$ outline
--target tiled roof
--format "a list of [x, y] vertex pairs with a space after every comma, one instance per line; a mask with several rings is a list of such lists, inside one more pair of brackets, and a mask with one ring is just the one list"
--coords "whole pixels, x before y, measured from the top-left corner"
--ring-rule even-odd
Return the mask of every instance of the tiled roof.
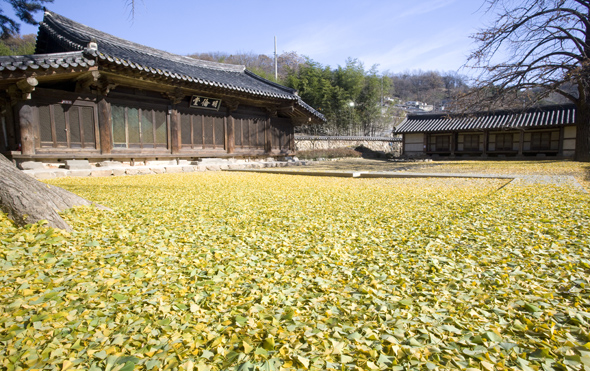
[[[43, 22], [41, 21], [39, 35], [44, 34], [60, 46], [62, 50], [75, 51], [82, 51], [88, 57], [94, 57], [102, 64], [109, 64], [121, 66], [134, 70], [146, 72], [155, 76], [163, 76], [185, 82], [214, 87], [255, 96], [273, 98], [290, 101], [301, 107], [305, 111], [321, 120], [325, 120], [324, 116], [301, 100], [294, 89], [288, 88], [262, 78], [245, 69], [245, 66], [218, 63], [199, 60], [166, 52], [121, 39], [103, 32], [78, 23], [50, 11], [46, 11]], [[88, 44], [94, 40], [98, 46], [97, 50], [88, 49]], [[52, 50], [46, 50], [38, 43], [37, 52], [45, 53]]]
[[94, 59], [85, 57], [82, 52], [78, 51], [79, 52], [72, 52], [30, 55], [20, 56], [6, 56], [0, 57], [0, 71], [13, 71], [20, 70], [25, 71], [29, 69], [34, 70], [45, 70], [63, 68], [88, 67], [94, 66], [96, 62]]
[[548, 106], [529, 109], [524, 111], [508, 110], [489, 112], [480, 112], [469, 114], [444, 114], [410, 115], [398, 127], [394, 133], [440, 132], [461, 131], [493, 130], [495, 129], [500, 130], [530, 128], [537, 128], [560, 126], [575, 123], [575, 105], [561, 105], [559, 106]]

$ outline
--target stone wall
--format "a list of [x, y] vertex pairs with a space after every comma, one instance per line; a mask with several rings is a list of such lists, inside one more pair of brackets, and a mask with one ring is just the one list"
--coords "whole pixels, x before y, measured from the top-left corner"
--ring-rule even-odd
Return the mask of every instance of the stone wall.
[[241, 170], [308, 165], [310, 161], [300, 161], [294, 157], [285, 157], [282, 161], [278, 161], [273, 158], [254, 160], [247, 160], [212, 158], [202, 159], [198, 161], [181, 160], [177, 161], [153, 161], [137, 162], [133, 164], [114, 161], [105, 161], [93, 164], [86, 160], [70, 160], [58, 167], [54, 164], [46, 164], [39, 162], [25, 162], [18, 164], [24, 173], [38, 179], [49, 179], [63, 177], [92, 177], [157, 174], [168, 173], [182, 173], [227, 170]]
[[355, 148], [362, 145], [365, 147], [375, 151], [379, 151], [387, 153], [392, 153], [395, 155], [401, 155], [401, 141], [370, 140], [354, 139], [322, 139], [299, 138], [295, 137], [295, 147], [296, 151], [307, 151], [317, 149], [325, 150], [325, 149], [348, 148]]

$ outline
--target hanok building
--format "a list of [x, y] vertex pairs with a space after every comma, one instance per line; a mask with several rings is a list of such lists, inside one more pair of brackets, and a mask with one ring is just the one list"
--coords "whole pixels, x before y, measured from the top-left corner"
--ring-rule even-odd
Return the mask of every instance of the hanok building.
[[549, 106], [530, 109], [525, 111], [505, 110], [485, 113], [481, 112], [468, 115], [447, 114], [410, 115], [398, 127], [394, 133], [403, 135], [403, 154], [408, 157], [425, 156], [474, 156], [481, 157], [494, 156], [499, 157], [554, 156], [564, 158], [574, 157], [575, 151], [576, 132], [575, 119], [575, 105]]
[[172, 54], [127, 41], [88, 27], [47, 10], [39, 29], [35, 55], [0, 57], [0, 106], [1, 112], [0, 151], [15, 161], [81, 159], [98, 160], [193, 159], [207, 157], [239, 157], [278, 156], [291, 153], [294, 148], [294, 125], [322, 123], [325, 117], [301, 100], [294, 90], [266, 80], [246, 70], [244, 66], [215, 63]]

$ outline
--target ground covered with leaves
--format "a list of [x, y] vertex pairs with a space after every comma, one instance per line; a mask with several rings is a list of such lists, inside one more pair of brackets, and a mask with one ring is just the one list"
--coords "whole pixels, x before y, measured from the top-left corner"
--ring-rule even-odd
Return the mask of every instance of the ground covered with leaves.
[[10, 370], [42, 369], [141, 370], [323, 370], [436, 370], [580, 370], [590, 366], [590, 281], [590, 197], [576, 189], [536, 186], [512, 187], [504, 180], [432, 179], [353, 179], [220, 172], [123, 177], [59, 179], [51, 182], [113, 209], [75, 208], [64, 215], [76, 232], [68, 233], [38, 224], [18, 229], [4, 216], [0, 217], [0, 368]]
[[322, 161], [312, 162], [310, 166], [286, 168], [280, 170], [301, 171], [317, 170], [322, 171], [355, 171], [388, 172], [392, 171], [430, 173], [464, 173], [510, 175], [538, 175], [561, 176], [573, 176], [588, 189], [590, 189], [590, 167], [588, 163], [565, 160], [541, 160], [537, 161], [525, 160], [504, 160], [496, 161], [492, 160], [478, 161], [463, 160], [457, 161], [442, 160], [423, 162], [399, 161], [368, 159], [341, 159], [332, 161]]

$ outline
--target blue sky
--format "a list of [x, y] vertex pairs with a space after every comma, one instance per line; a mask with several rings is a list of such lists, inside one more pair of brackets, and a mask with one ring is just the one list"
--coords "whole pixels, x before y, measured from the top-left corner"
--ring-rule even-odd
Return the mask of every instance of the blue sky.
[[[417, 70], [455, 71], [460, 69], [473, 46], [469, 36], [486, 24], [486, 15], [482, 6], [483, 0], [341, 0], [337, 1], [309, 0], [288, 1], [190, 0], [136, 0], [135, 18], [131, 19], [124, 0], [54, 0], [53, 4], [47, 4], [48, 9], [86, 25], [125, 39], [145, 45], [183, 55], [198, 52], [249, 52], [272, 55], [276, 35], [279, 53], [291, 51], [307, 56], [323, 65], [334, 67], [345, 64], [347, 57], [358, 58], [368, 68], [377, 63], [380, 72], [399, 72]], [[21, 33], [37, 33], [35, 26], [22, 25]], [[36, 19], [43, 19], [40, 12]]]

